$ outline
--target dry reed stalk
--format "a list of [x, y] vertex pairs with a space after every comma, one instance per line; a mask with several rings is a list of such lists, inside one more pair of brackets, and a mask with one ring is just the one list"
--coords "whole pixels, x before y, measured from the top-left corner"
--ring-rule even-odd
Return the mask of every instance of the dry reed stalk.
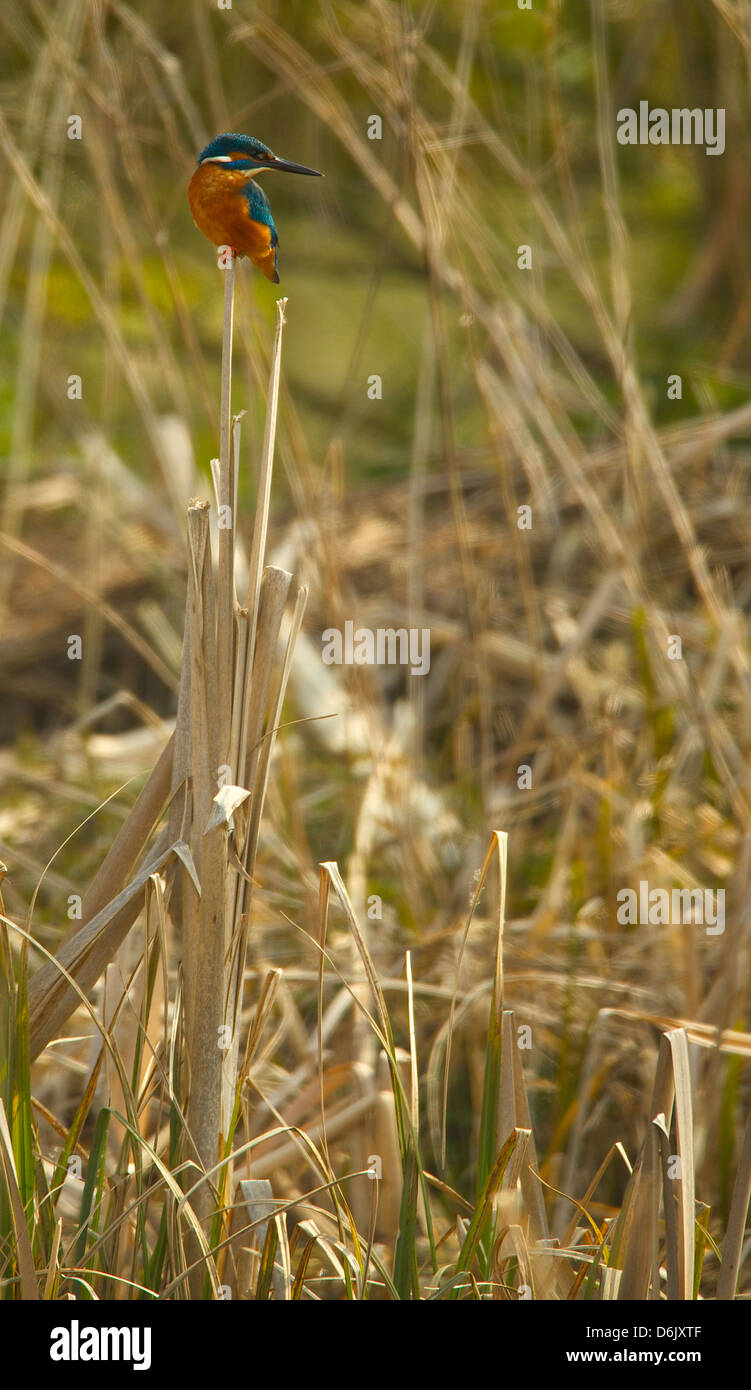
[[[271, 1183], [268, 1179], [241, 1180], [239, 1187], [245, 1209], [252, 1225], [250, 1231], [245, 1230], [242, 1243], [244, 1247], [238, 1278], [238, 1286], [242, 1297], [252, 1297], [252, 1290], [257, 1284], [262, 1255], [272, 1223], [276, 1223], [277, 1247], [271, 1278], [275, 1301], [288, 1300], [291, 1284], [289, 1249], [286, 1237], [286, 1213], [278, 1211], [273, 1195]], [[245, 1224], [245, 1213], [242, 1205], [238, 1204], [233, 1213], [234, 1222], [239, 1227]]]
[[256, 509], [248, 571], [247, 591], [245, 605], [248, 615], [249, 629], [246, 653], [245, 681], [239, 726], [237, 775], [246, 773], [246, 760], [248, 753], [248, 730], [251, 717], [252, 667], [255, 651], [261, 592], [263, 562], [266, 546], [278, 404], [282, 342], [287, 299], [277, 300], [277, 317], [271, 364], [270, 380]]
[[218, 766], [226, 764], [229, 755], [234, 662], [234, 544], [236, 529], [236, 502], [231, 454], [231, 392], [235, 280], [235, 255], [230, 253], [224, 276], [224, 313], [222, 343], [219, 477], [217, 502], [219, 511], [219, 554], [216, 605], [216, 667], [219, 677], [215, 694], [217, 759], [215, 776], [219, 778]]
[[549, 1232], [541, 1185], [537, 1175], [539, 1166], [519, 1046], [515, 1013], [504, 1009], [502, 1023], [501, 1072], [498, 1111], [498, 1147], [500, 1148], [514, 1127], [529, 1131], [526, 1160], [521, 1171], [521, 1190], [530, 1219], [530, 1241], [549, 1240]]
[[731, 1202], [716, 1293], [717, 1300], [731, 1300], [735, 1298], [740, 1267], [746, 1223], [751, 1195], [751, 1118], [746, 1125]]
[[[693, 1298], [694, 1260], [694, 1170], [691, 1092], [687, 1035], [683, 1029], [669, 1029], [661, 1037], [650, 1109], [653, 1118], [619, 1214], [609, 1264], [622, 1270], [617, 1297], [627, 1301], [659, 1297], [658, 1227], [661, 1192], [664, 1200], [668, 1297], [672, 1299]], [[670, 1153], [669, 1135], [674, 1106], [676, 1111], [675, 1153]], [[674, 1173], [667, 1160], [677, 1158], [680, 1164]]]

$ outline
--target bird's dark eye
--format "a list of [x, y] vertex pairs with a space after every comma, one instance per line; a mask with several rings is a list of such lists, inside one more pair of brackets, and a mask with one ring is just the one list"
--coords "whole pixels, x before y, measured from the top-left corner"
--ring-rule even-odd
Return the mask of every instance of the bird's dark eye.
[[266, 155], [259, 152], [243, 150], [228, 151], [228, 156], [231, 160], [240, 161], [246, 161], [251, 160], [258, 163], [268, 163], [273, 161], [275, 157], [270, 154]]

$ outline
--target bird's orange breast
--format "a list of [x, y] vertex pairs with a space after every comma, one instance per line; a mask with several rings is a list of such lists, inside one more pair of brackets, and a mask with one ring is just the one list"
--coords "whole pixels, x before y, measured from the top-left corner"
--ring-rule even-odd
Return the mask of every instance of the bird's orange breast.
[[275, 247], [272, 242], [272, 229], [267, 225], [252, 218], [248, 200], [244, 193], [248, 176], [240, 171], [228, 170], [221, 165], [207, 163], [198, 166], [191, 178], [188, 190], [189, 203], [195, 224], [215, 246], [228, 245], [247, 257], [272, 281], [278, 282]]

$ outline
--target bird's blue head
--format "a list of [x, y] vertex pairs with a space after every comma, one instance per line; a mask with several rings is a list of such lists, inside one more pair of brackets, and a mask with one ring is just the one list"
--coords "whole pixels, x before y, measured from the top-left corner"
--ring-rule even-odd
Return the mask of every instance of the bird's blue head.
[[215, 137], [198, 156], [198, 165], [214, 163], [230, 170], [245, 171], [250, 177], [262, 171], [283, 171], [315, 176], [321, 176], [318, 171], [279, 158], [264, 144], [256, 138], [244, 134], [234, 133], [224, 133]]

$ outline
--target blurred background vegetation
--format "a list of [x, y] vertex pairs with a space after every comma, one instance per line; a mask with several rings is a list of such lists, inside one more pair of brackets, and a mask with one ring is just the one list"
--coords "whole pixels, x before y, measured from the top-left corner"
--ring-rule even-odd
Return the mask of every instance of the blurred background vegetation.
[[[35, 905], [34, 932], [54, 949], [69, 893], [82, 891], [174, 720], [185, 584], [184, 508], [190, 495], [211, 496], [210, 460], [217, 452], [222, 285], [213, 250], [192, 225], [185, 192], [198, 150], [223, 129], [250, 132], [283, 156], [326, 172], [322, 181], [265, 177], [280, 237], [280, 287], [240, 264], [233, 410], [244, 411], [240, 517], [247, 541], [262, 434], [275, 298], [289, 296], [270, 553], [312, 586], [288, 715], [275, 766], [250, 954], [301, 973], [296, 1009], [313, 1018], [315, 957], [287, 921], [314, 921], [318, 859], [338, 860], [361, 909], [373, 893], [384, 900], [370, 943], [385, 978], [396, 977], [411, 946], [416, 980], [451, 987], [469, 894], [493, 828], [510, 832], [506, 997], [536, 1037], [526, 1068], [543, 1176], [579, 1195], [616, 1139], [634, 1156], [646, 1116], [656, 1036], [668, 1019], [692, 1024], [698, 1165], [704, 1199], [725, 1217], [749, 1095], [750, 684], [751, 242], [750, 5], [744, 0], [537, 0], [525, 11], [512, 0], [294, 0], [232, 1], [35, 0], [0, 11], [0, 450], [4, 458], [0, 522], [1, 854], [9, 866], [5, 906], [20, 919], [51, 856]], [[320, 632], [349, 618], [372, 627], [430, 627], [432, 667], [425, 679], [392, 668], [339, 670], [334, 688], [320, 688]], [[651, 885], [727, 889], [727, 931], [718, 938], [692, 928], [618, 927], [615, 894], [643, 878]], [[724, 108], [727, 149], [714, 158], [701, 147], [617, 146], [615, 112], [639, 105]], [[487, 1001], [481, 1019], [466, 1006], [450, 1099], [449, 1175], [459, 1183], [477, 1112]], [[474, 922], [460, 988], [491, 987], [493, 911]], [[430, 995], [419, 998], [418, 1039], [427, 1053], [446, 1010]], [[628, 1174], [609, 1172], [598, 1197], [617, 1204]], [[268, 1068], [285, 1066], [287, 1016]], [[83, 635], [83, 661], [67, 660], [69, 634]], [[683, 660], [668, 659], [669, 635], [681, 635]], [[70, 115], [81, 116], [82, 139], [67, 138]], [[532, 767], [532, 789], [519, 790], [519, 767]], [[521, 505], [532, 507], [531, 530], [517, 525]], [[69, 399], [71, 376], [81, 376], [82, 399]], [[519, 268], [519, 247], [531, 247], [531, 269]]]

